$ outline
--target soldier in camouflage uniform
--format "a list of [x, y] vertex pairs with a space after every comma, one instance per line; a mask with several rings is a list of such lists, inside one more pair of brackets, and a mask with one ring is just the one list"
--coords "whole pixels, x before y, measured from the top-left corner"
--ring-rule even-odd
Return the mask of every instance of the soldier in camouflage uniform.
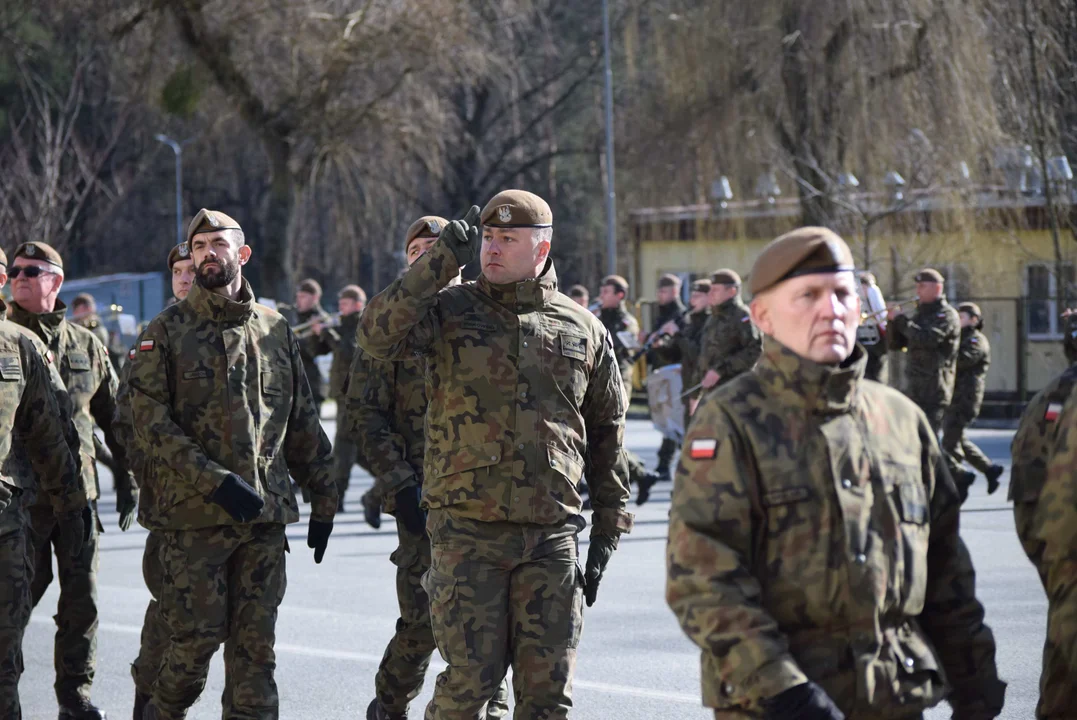
[[[112, 430], [118, 382], [106, 349], [90, 331], [65, 320], [66, 307], [57, 298], [63, 279], [63, 263], [59, 254], [46, 243], [32, 242], [21, 244], [13, 254], [10, 272], [14, 298], [8, 318], [36, 334], [48, 348], [58, 368], [72, 406], [74, 423], [79, 435], [83, 489], [95, 512], [99, 486], [96, 472], [93, 423], [101, 428], [119, 471], [115, 478], [120, 529], [125, 531], [133, 521], [137, 495], [135, 483], [127, 468], [125, 453]], [[65, 543], [69, 536], [62, 531], [50, 506], [40, 501], [30, 507], [34, 555], [33, 601], [36, 606], [53, 580], [52, 556], [55, 552], [60, 586], [60, 597], [56, 616], [55, 661], [56, 671], [55, 690], [61, 718], [92, 719], [104, 716], [89, 700], [96, 664], [96, 632], [98, 620], [96, 579], [99, 562], [99, 522], [76, 558]]]
[[[999, 479], [1004, 471], [1003, 466], [993, 463], [966, 435], [966, 429], [979, 415], [985, 391], [987, 370], [990, 364], [990, 346], [987, 338], [982, 332], [983, 324], [981, 311], [975, 303], [962, 303], [958, 308], [961, 329], [952, 402], [944, 418], [942, 428], [942, 448], [958, 466], [965, 460], [986, 476], [988, 494], [993, 494], [999, 487]], [[963, 499], [967, 497], [969, 487], [958, 485]]]
[[[17, 686], [23, 670], [22, 637], [32, 609], [31, 585], [33, 570], [29, 520], [23, 502], [35, 494], [52, 508], [64, 533], [70, 537], [65, 543], [77, 556], [94, 520], [82, 488], [78, 435], [72, 423], [70, 401], [44, 344], [27, 329], [6, 321], [7, 305], [0, 299], [0, 462], [4, 463], [0, 483], [0, 717], [18, 720], [22, 718]], [[7, 282], [7, 258], [0, 249], [0, 288]]]
[[850, 249], [835, 233], [822, 228], [801, 228], [775, 240], [762, 251], [752, 271], [752, 320], [766, 335], [764, 353], [755, 368], [703, 398], [688, 433], [675, 481], [669, 528], [667, 600], [688, 636], [702, 649], [703, 700], [717, 718], [785, 720], [919, 720], [924, 710], [947, 698], [957, 718], [991, 719], [1001, 712], [1005, 686], [997, 677], [994, 640], [975, 595], [974, 568], [958, 532], [959, 502], [934, 435], [922, 412], [898, 391], [863, 379], [867, 359], [855, 340], [860, 311]]
[[[638, 348], [639, 325], [637, 320], [626, 308], [625, 301], [628, 291], [628, 282], [621, 276], [611, 275], [603, 278], [600, 288], [598, 318], [609, 333], [612, 341], [623, 384], [626, 401], [631, 401], [635, 366], [632, 358]], [[637, 504], [642, 506], [649, 498], [650, 490], [662, 478], [656, 473], [648, 472], [642, 459], [634, 452], [625, 448], [624, 453], [629, 473], [629, 481], [638, 487]]]
[[[659, 280], [657, 292], [657, 307], [652, 330], [662, 336], [662, 328], [670, 323], [677, 325], [686, 314], [686, 309], [680, 298], [681, 278], [672, 274], [663, 274]], [[653, 370], [682, 362], [680, 347], [677, 344], [663, 340], [658, 340], [652, 344], [646, 355], [648, 366]], [[663, 437], [658, 453], [658, 461], [655, 472], [659, 480], [666, 481], [671, 480], [670, 467], [674, 456], [679, 446], [679, 438]], [[641, 336], [641, 341], [645, 342], [647, 338]]]
[[105, 347], [109, 348], [109, 334], [96, 310], [96, 302], [92, 295], [85, 293], [79, 293], [72, 301], [71, 307], [72, 315], [72, 322], [92, 332]]
[[[1062, 409], [1077, 386], [1077, 314], [1066, 311], [1063, 348], [1070, 367], [1052, 381], [1028, 403], [1011, 444], [1012, 464], [1009, 486], [1009, 498], [1014, 504], [1013, 511], [1017, 535], [1026, 554], [1038, 572], [1043, 587], [1047, 592], [1049, 567], [1044, 561], [1045, 541], [1036, 523], [1038, 504], [1046, 482], [1048, 453], [1057, 443], [1057, 436], [1062, 426], [1059, 421]], [[1077, 683], [1073, 682], [1074, 674], [1065, 655], [1057, 645], [1055, 640], [1062, 637], [1057, 628], [1056, 616], [1049, 611], [1048, 626], [1043, 652], [1040, 695], [1036, 716], [1039, 720], [1067, 718], [1077, 705]]]
[[[133, 716], [134, 720], [141, 720], [168, 645], [168, 628], [160, 611], [160, 601], [164, 579], [164, 570], [160, 557], [164, 536], [161, 532], [150, 530], [147, 537], [142, 564], [144, 582], [151, 596], [145, 614], [141, 633], [139, 654], [132, 664], [132, 675], [136, 689]], [[137, 478], [144, 478], [151, 468], [139, 453], [134, 442], [134, 427], [130, 412], [129, 376], [132, 365], [128, 361], [121, 370], [120, 387], [117, 399], [118, 406], [115, 430], [127, 450], [128, 460]], [[194, 275], [194, 262], [185, 242], [171, 248], [167, 260], [173, 294], [172, 303], [183, 301], [190, 291]], [[133, 360], [138, 352], [137, 345], [129, 352], [128, 359]]]
[[[684, 382], [690, 388], [699, 384], [704, 392], [729, 382], [739, 375], [751, 369], [759, 357], [762, 349], [761, 335], [750, 319], [748, 309], [740, 298], [741, 278], [734, 270], [720, 269], [711, 274], [710, 299], [711, 303], [710, 316], [702, 331], [702, 346], [695, 376], [690, 383]], [[692, 404], [697, 403], [701, 393], [694, 398]]]
[[240, 270], [252, 254], [237, 223], [225, 214], [202, 209], [188, 227], [187, 240], [196, 269], [196, 281], [186, 300], [166, 308], [147, 325], [136, 346], [128, 380], [130, 411], [136, 449], [149, 467], [139, 509], [139, 523], [161, 535], [163, 578], [159, 609], [171, 637], [143, 717], [149, 720], [181, 720], [203, 691], [212, 655], [224, 641], [226, 686], [221, 716], [268, 720], [278, 718], [278, 695], [273, 675], [276, 613], [285, 591], [285, 525], [300, 520], [289, 474], [310, 491], [312, 509], [307, 540], [317, 563], [323, 559], [337, 506], [336, 488], [331, 479], [331, 450], [305, 379], [297, 343], [283, 316], [257, 303]]
[[[319, 411], [325, 399], [324, 382], [316, 361], [317, 357], [332, 352], [332, 344], [336, 337], [336, 332], [331, 330], [327, 338], [315, 332], [310, 332], [298, 341], [305, 371], [315, 404]], [[320, 305], [322, 289], [319, 283], [312, 279], [305, 279], [297, 286], [295, 308], [297, 325], [314, 321], [324, 324], [329, 324], [330, 316]]]
[[[693, 282], [691, 290], [690, 303], [692, 311], [683, 327], [673, 322], [668, 323], [660, 329], [668, 334], [679, 349], [682, 367], [682, 387], [687, 391], [696, 381], [692, 380], [699, 375], [698, 365], [702, 348], [702, 333], [709, 316], [711, 283], [708, 278]], [[684, 426], [687, 430], [691, 414], [686, 403]]]
[[[476, 718], [512, 666], [517, 717], [563, 720], [571, 707], [571, 682], [582, 625], [582, 605], [594, 603], [600, 579], [621, 534], [631, 529], [632, 515], [624, 510], [628, 492], [621, 455], [626, 400], [610, 337], [593, 316], [557, 290], [556, 275], [549, 256], [553, 214], [542, 198], [514, 189], [497, 194], [480, 214], [477, 207], [442, 230], [437, 242], [401, 278], [372, 300], [360, 323], [359, 345], [373, 357], [401, 361], [422, 353], [427, 364], [428, 411], [422, 503], [429, 511], [427, 526], [432, 546], [431, 569], [423, 576], [436, 646], [449, 667], [439, 676], [426, 720]], [[578, 488], [586, 465], [595, 514], [585, 571], [578, 569], [577, 535], [585, 525]], [[480, 254], [478, 219], [482, 218], [481, 274], [477, 282], [447, 288], [461, 267]]]
[[[367, 709], [367, 720], [407, 720], [409, 702], [419, 695], [430, 660], [436, 647], [430, 624], [429, 601], [420, 581], [430, 566], [430, 543], [425, 531], [425, 517], [420, 507], [426, 409], [425, 361], [419, 356], [396, 362], [377, 360], [365, 354], [357, 357], [349, 388], [348, 415], [351, 420], [350, 433], [357, 437], [385, 503], [385, 509], [397, 517], [398, 547], [389, 558], [397, 568], [396, 582], [400, 616], [375, 678], [376, 696]], [[425, 216], [412, 223], [405, 236], [405, 256], [410, 266], [433, 245], [447, 221], [438, 216]], [[507, 683], [502, 683], [486, 717], [507, 717]]]

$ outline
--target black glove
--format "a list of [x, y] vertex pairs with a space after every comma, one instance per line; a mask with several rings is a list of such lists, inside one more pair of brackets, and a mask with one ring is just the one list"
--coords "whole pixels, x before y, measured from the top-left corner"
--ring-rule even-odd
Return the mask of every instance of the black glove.
[[813, 682], [809, 681], [803, 684], [792, 687], [764, 701], [765, 717], [769, 720], [845, 720], [845, 715], [833, 702], [823, 689]]
[[0, 482], [0, 514], [10, 505], [14, 493], [4, 483]]
[[584, 593], [587, 607], [591, 607], [595, 601], [599, 584], [605, 569], [615, 549], [616, 540], [605, 535], [597, 534], [591, 536], [587, 557], [584, 578]]
[[265, 504], [264, 500], [257, 494], [256, 490], [236, 474], [229, 474], [209, 499], [221, 507], [235, 520], [242, 523], [250, 522], [257, 518]]
[[89, 542], [95, 522], [92, 506], [88, 505], [80, 511], [73, 512], [58, 518], [60, 532], [63, 539], [62, 542], [69, 547], [71, 556], [76, 557], [80, 556], [85, 546]]
[[452, 251], [460, 267], [462, 267], [473, 260], [479, 253], [481, 242], [481, 238], [479, 226], [480, 212], [479, 207], [473, 205], [463, 219], [451, 221], [441, 232], [439, 237]]
[[333, 522], [322, 522], [311, 518], [309, 522], [307, 543], [308, 547], [314, 549], [314, 559], [316, 564], [320, 564], [324, 556], [333, 527]]
[[425, 534], [426, 517], [420, 506], [421, 496], [421, 488], [417, 486], [409, 486], [402, 489], [395, 494], [395, 515], [403, 524], [407, 531], [412, 534], [421, 536]]
[[119, 481], [117, 487], [117, 501], [116, 505], [119, 516], [119, 526], [122, 531], [127, 531], [131, 526], [136, 514], [137, 504], [138, 492], [130, 481], [125, 482]]

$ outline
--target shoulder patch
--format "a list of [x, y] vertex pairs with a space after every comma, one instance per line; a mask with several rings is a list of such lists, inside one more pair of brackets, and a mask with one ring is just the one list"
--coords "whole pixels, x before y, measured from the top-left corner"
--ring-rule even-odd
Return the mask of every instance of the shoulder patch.
[[7, 381], [18, 381], [22, 378], [20, 357], [13, 355], [5, 355], [0, 357], [0, 380]]
[[750, 316], [744, 316], [741, 320], [742, 323], [749, 322], [750, 320]]
[[1045, 410], [1044, 419], [1049, 422], [1053, 422], [1057, 420], [1062, 410], [1062, 404], [1058, 402], [1050, 402]]
[[139, 352], [146, 352], [154, 350], [155, 346], [155, 340], [150, 339], [140, 341], [138, 348]]
[[133, 360], [135, 357], [137, 353], [137, 351], [135, 347], [133, 347], [128, 351], [128, 355], [129, 359]]
[[700, 438], [692, 440], [689, 449], [689, 454], [692, 459], [712, 459], [716, 457], [718, 444], [718, 440], [714, 438]]
[[586, 361], [587, 347], [587, 338], [565, 333], [560, 333], [561, 355], [582, 361]]

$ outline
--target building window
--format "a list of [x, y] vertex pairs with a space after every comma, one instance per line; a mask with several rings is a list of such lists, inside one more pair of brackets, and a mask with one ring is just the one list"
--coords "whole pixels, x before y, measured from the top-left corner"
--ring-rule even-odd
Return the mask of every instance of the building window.
[[[1063, 309], [1058, 298], [1059, 287], [1053, 264], [1031, 264], [1026, 267], [1026, 284], [1028, 331], [1028, 337], [1036, 339], [1052, 339], [1060, 336], [1060, 314]], [[1063, 267], [1063, 275], [1070, 299], [1074, 298], [1073, 287], [1075, 274], [1073, 264], [1067, 262]]]

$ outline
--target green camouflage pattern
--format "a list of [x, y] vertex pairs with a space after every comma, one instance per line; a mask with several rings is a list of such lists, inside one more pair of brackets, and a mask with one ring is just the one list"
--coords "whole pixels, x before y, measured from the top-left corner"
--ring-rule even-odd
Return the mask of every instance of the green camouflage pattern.
[[339, 402], [346, 397], [350, 374], [357, 347], [356, 336], [361, 313], [356, 312], [341, 318], [339, 327], [333, 328], [326, 328], [322, 333], [320, 338], [323, 344], [329, 347], [333, 355], [329, 377], [329, 396]]
[[161, 602], [164, 585], [164, 568], [160, 559], [164, 543], [164, 534], [159, 531], [151, 531], [147, 537], [142, 563], [143, 579], [151, 597], [145, 613], [141, 631], [139, 653], [132, 665], [132, 675], [136, 690], [148, 696], [152, 694], [153, 686], [160, 669], [163, 658], [169, 642], [169, 631], [161, 612]]
[[106, 349], [109, 347], [109, 334], [100, 317], [97, 313], [92, 313], [77, 319], [71, 319], [71, 322], [88, 330], [99, 340]]
[[682, 369], [681, 373], [683, 390], [687, 390], [699, 382], [702, 378], [699, 368], [702, 350], [702, 341], [704, 328], [709, 318], [709, 313], [705, 310], [692, 312], [683, 327], [672, 339], [672, 343], [677, 346], [681, 360]]
[[[333, 344], [339, 337], [335, 330], [329, 328], [321, 335], [311, 334], [298, 340], [300, 356], [315, 404], [320, 408], [326, 397], [325, 384], [316, 362], [316, 357], [333, 352]], [[328, 325], [331, 321], [329, 314], [319, 305], [315, 305], [311, 310], [304, 312], [296, 312], [296, 326], [318, 319]]]
[[694, 416], [676, 474], [669, 525], [667, 601], [689, 638], [701, 648], [703, 701], [721, 717], [762, 718], [762, 701], [809, 679], [819, 684], [850, 720], [909, 718], [947, 697], [957, 718], [993, 718], [1002, 706], [1005, 685], [997, 677], [994, 639], [975, 594], [975, 573], [959, 532], [959, 501], [934, 436], [922, 413], [897, 391], [862, 379], [867, 359], [860, 347], [844, 368], [815, 365], [769, 338], [757, 367], [704, 398]]
[[10, 524], [15, 528], [0, 535], [0, 717], [21, 720], [22, 716], [18, 688], [19, 681], [24, 670], [22, 647], [23, 636], [32, 612], [31, 584], [32, 572], [29, 527], [24, 511], [16, 498], [13, 506], [4, 511], [4, 515], [11, 514], [17, 521]]
[[888, 324], [887, 339], [891, 350], [906, 350], [908, 354], [905, 364], [906, 380], [905, 392], [927, 415], [933, 428], [937, 433], [945, 409], [950, 405], [954, 389], [960, 338], [960, 321], [958, 313], [944, 297], [929, 303], [920, 303], [914, 315], [899, 314]]
[[618, 333], [628, 331], [635, 339], [639, 336], [640, 329], [638, 321], [627, 309], [626, 305], [622, 302], [617, 308], [604, 308], [599, 311], [598, 317], [601, 323], [609, 333], [613, 346], [624, 389], [625, 398], [630, 401], [632, 395], [635, 366], [631, 359], [635, 351], [626, 346], [618, 336]]
[[965, 460], [982, 473], [987, 473], [993, 462], [967, 436], [966, 431], [970, 424], [978, 417], [982, 404], [986, 386], [986, 376], [990, 363], [990, 343], [983, 333], [971, 327], [961, 328], [953, 397], [942, 423], [942, 448], [958, 464]]
[[284, 317], [255, 302], [247, 282], [236, 302], [195, 285], [186, 299], [161, 311], [149, 324], [136, 345], [128, 381], [134, 442], [148, 465], [145, 487], [139, 498], [139, 523], [151, 530], [195, 529], [237, 524], [223, 509], [208, 500], [228, 474], [236, 473], [257, 490], [266, 503], [256, 523], [288, 524], [300, 520], [288, 473], [311, 494], [312, 518], [331, 523], [337, 508], [337, 489], [331, 478], [331, 450], [303, 372], [298, 345]]
[[450, 510], [431, 510], [427, 525], [432, 553], [431, 565], [421, 582], [429, 598], [434, 641], [448, 667], [438, 676], [436, 690], [424, 716], [426, 720], [454, 720], [479, 717], [484, 704], [495, 694], [511, 665], [517, 718], [566, 719], [572, 706], [571, 684], [583, 622], [583, 574], [578, 561], [577, 536], [585, 523], [578, 516], [558, 525], [538, 526], [504, 522], [485, 522], [459, 517]]
[[205, 687], [211, 658], [224, 642], [225, 690], [222, 696], [222, 717], [277, 720], [279, 700], [275, 677], [275, 626], [279, 607], [286, 590], [286, 548], [285, 525], [274, 523], [252, 523], [199, 529], [162, 531], [159, 555], [163, 575], [160, 611], [170, 637], [145, 715], [146, 720], [183, 720]]
[[695, 377], [684, 383], [687, 389], [701, 382], [708, 370], [715, 370], [720, 375], [716, 387], [722, 386], [753, 367], [760, 356], [762, 349], [762, 335], [751, 321], [748, 307], [738, 295], [710, 309], [710, 315], [702, 331], [702, 344]]
[[372, 300], [360, 319], [359, 347], [376, 358], [399, 361], [421, 353], [427, 362], [428, 408], [422, 503], [429, 508], [447, 508], [457, 517], [484, 521], [558, 525], [583, 512], [579, 488], [586, 464], [593, 509], [594, 530], [615, 537], [631, 529], [632, 515], [625, 510], [628, 492], [621, 451], [626, 403], [610, 337], [595, 317], [557, 290], [556, 273], [550, 261], [537, 279], [509, 285], [495, 285], [482, 277], [476, 282], [447, 287], [460, 271], [454, 255], [440, 240], [400, 278]]
[[73, 420], [79, 436], [83, 489], [88, 499], [96, 501], [99, 491], [95, 459], [94, 424], [101, 428], [107, 446], [112, 452], [115, 463], [122, 470], [114, 479], [118, 487], [135, 488], [134, 481], [129, 471], [124, 449], [115, 436], [112, 425], [116, 410], [116, 397], [118, 382], [105, 346], [89, 331], [65, 319], [66, 307], [58, 300], [52, 313], [31, 314], [12, 301], [9, 307], [9, 319], [35, 333], [48, 348], [59, 371], [73, 410]]

